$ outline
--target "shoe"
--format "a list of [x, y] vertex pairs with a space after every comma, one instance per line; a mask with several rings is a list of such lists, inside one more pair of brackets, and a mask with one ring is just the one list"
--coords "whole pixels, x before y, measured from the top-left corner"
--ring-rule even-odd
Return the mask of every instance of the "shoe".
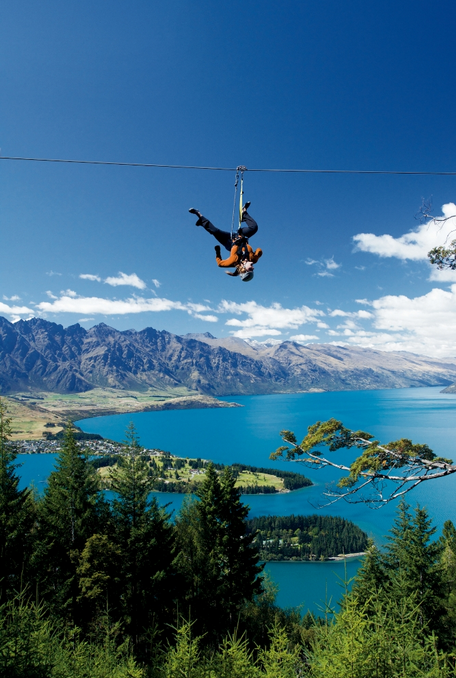
[[220, 246], [215, 246], [214, 250], [215, 248], [216, 257], [221, 259], [221, 250]]
[[242, 210], [243, 213], [247, 211], [251, 204], [251, 201], [249, 201], [245, 203]]
[[198, 216], [199, 219], [200, 217], [201, 219], [202, 215], [198, 210], [194, 208], [190, 208], [188, 212], [197, 216]]

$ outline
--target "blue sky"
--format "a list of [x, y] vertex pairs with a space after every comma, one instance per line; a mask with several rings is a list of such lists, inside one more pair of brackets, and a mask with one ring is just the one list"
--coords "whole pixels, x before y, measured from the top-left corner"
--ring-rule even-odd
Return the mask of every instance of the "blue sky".
[[[324, 168], [436, 171], [455, 171], [454, 5], [438, 1], [367, 2], [355, 1], [215, 2], [192, 0], [66, 3], [3, 0], [0, 10], [0, 146], [2, 155], [258, 168]], [[413, 218], [423, 198], [432, 196], [434, 216], [456, 215], [456, 177], [426, 176], [246, 174], [245, 191], [260, 230], [250, 244], [265, 251], [250, 284], [229, 277], [214, 264], [214, 240], [195, 224], [187, 209], [194, 205], [220, 227], [230, 229], [234, 173], [0, 161], [0, 213], [1, 233], [0, 314], [12, 321], [38, 315], [67, 326], [79, 322], [86, 328], [102, 321], [119, 329], [153, 327], [179, 333], [209, 331], [216, 336], [235, 336], [260, 341], [343, 342], [389, 350], [407, 350], [440, 357], [455, 355], [456, 274], [433, 272], [425, 259], [429, 248], [450, 239], [456, 219], [421, 224]]]

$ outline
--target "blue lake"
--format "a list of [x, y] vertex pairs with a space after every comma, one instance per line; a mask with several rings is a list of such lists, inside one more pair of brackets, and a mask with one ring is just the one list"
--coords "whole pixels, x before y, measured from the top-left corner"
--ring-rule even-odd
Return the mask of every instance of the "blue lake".
[[[440, 455], [456, 459], [456, 447], [454, 443], [456, 416], [456, 396], [439, 393], [440, 388], [408, 389], [233, 397], [223, 399], [241, 404], [242, 408], [230, 408], [139, 413], [95, 418], [77, 422], [85, 432], [99, 433], [104, 437], [122, 441], [128, 422], [133, 421], [144, 446], [161, 448], [179, 456], [200, 457], [228, 464], [236, 462], [300, 471], [312, 479], [315, 485], [295, 492], [277, 495], [252, 495], [244, 497], [252, 516], [263, 515], [312, 514], [324, 501], [322, 494], [327, 483], [337, 479], [339, 473], [330, 469], [311, 471], [297, 463], [271, 462], [268, 457], [281, 443], [280, 429], [293, 430], [300, 441], [310, 424], [333, 417], [341, 420], [347, 427], [368, 431], [384, 442], [406, 437], [418, 443], [426, 443]], [[268, 563], [267, 569], [280, 586], [278, 601], [282, 606], [304, 605], [304, 609], [318, 610], [325, 600], [337, 601], [341, 595], [340, 580], [355, 575], [359, 560], [342, 563]], [[407, 497], [410, 503], [425, 505], [439, 529], [448, 518], [456, 522], [455, 476], [423, 484]], [[391, 504], [374, 511], [361, 504], [351, 505], [342, 501], [328, 507], [318, 509], [325, 515], [340, 515], [354, 521], [378, 542], [382, 542], [393, 520], [395, 506]], [[41, 488], [53, 466], [53, 455], [23, 455], [24, 464], [21, 471], [23, 484], [33, 482]], [[183, 496], [158, 493], [159, 503], [170, 503], [170, 509], [179, 510]]]

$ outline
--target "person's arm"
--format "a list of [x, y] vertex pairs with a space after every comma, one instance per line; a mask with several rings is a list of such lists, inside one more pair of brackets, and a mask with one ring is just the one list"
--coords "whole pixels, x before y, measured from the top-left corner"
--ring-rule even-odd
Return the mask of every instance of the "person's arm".
[[229, 258], [222, 260], [220, 254], [220, 250], [216, 251], [216, 261], [218, 266], [223, 268], [228, 267], [232, 267], [236, 266], [238, 258], [237, 255], [237, 247], [233, 245]]
[[261, 249], [259, 247], [254, 253], [251, 247], [250, 249], [250, 244], [249, 247], [249, 260], [253, 263], [257, 263], [258, 259], [261, 258], [261, 257], [263, 253]]

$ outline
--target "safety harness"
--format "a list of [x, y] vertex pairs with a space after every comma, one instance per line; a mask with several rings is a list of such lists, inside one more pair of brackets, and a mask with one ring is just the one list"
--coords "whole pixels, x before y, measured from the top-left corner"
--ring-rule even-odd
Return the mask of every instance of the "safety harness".
[[238, 258], [238, 262], [249, 260], [248, 240], [245, 236], [240, 235], [238, 239], [233, 244], [237, 246], [237, 250], [236, 253]]

